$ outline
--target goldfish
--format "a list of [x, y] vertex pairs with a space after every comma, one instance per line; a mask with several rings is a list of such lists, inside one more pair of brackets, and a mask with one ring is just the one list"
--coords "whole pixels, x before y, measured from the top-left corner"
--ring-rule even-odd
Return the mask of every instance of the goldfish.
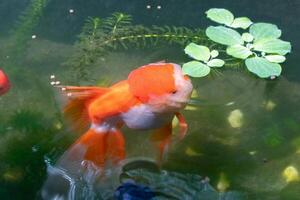
[[159, 62], [145, 65], [130, 72], [127, 79], [118, 82], [109, 87], [83, 86], [57, 86], [68, 96], [69, 100], [63, 109], [63, 113], [72, 123], [74, 129], [80, 130], [86, 127], [87, 131], [67, 150], [60, 160], [60, 163], [67, 162], [88, 161], [101, 168], [110, 160], [114, 165], [125, 159], [125, 139], [120, 129], [125, 125], [130, 129], [139, 130], [143, 130], [156, 129], [151, 137], [157, 145], [158, 151], [158, 161], [161, 162], [164, 158], [171, 143], [172, 131], [172, 120], [175, 116], [179, 122], [179, 138], [183, 139], [187, 132], [188, 126], [184, 117], [180, 112], [186, 105], [191, 96], [193, 86], [191, 81], [188, 76], [184, 74], [179, 65], [174, 63], [165, 63]]
[[6, 93], [10, 88], [10, 83], [8, 78], [6, 74], [0, 69], [0, 96]]

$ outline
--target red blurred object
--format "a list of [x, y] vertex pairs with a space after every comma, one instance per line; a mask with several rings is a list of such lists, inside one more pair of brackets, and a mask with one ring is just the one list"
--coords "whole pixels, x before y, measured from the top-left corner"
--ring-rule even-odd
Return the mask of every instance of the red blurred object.
[[6, 74], [0, 69], [0, 96], [6, 93], [10, 88], [10, 83], [8, 78]]

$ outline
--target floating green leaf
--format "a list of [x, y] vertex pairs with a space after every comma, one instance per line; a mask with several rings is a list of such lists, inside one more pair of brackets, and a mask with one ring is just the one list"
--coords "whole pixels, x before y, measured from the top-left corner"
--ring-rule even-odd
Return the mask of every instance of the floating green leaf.
[[191, 44], [187, 45], [185, 49], [184, 48], [185, 53], [189, 55], [191, 57], [197, 60], [206, 61], [210, 58], [210, 50], [205, 46], [198, 45], [194, 43], [189, 43]]
[[226, 50], [226, 52], [227, 54], [237, 58], [244, 59], [245, 59], [251, 55], [252, 55], [252, 52], [247, 48], [241, 45], [235, 45], [233, 46], [229, 46]]
[[279, 64], [270, 62], [264, 58], [258, 57], [252, 57], [254, 58], [250, 58], [246, 59], [245, 63], [248, 69], [248, 70], [262, 78], [265, 78], [273, 76], [279, 76], [281, 73], [281, 67]]
[[206, 30], [206, 35], [212, 40], [218, 43], [231, 46], [231, 45], [242, 44], [244, 43], [242, 39], [240, 34], [236, 31], [232, 29], [221, 26], [215, 26], [217, 27], [211, 26], [209, 26]]
[[234, 18], [233, 14], [229, 11], [225, 9], [215, 8], [211, 9], [209, 9], [206, 13], [208, 18], [212, 20], [213, 21], [230, 26], [232, 23], [234, 19]]
[[264, 38], [270, 38], [275, 39], [280, 37], [281, 35], [281, 31], [276, 25], [267, 23], [254, 23], [250, 28], [249, 32], [254, 36], [255, 40], [258, 40]]
[[219, 54], [220, 53], [216, 50], [212, 50], [210, 54], [212, 58], [214, 58], [218, 56]]
[[278, 63], [282, 63], [286, 60], [285, 56], [279, 55], [268, 55], [264, 57], [266, 58], [266, 59], [271, 62]]
[[246, 42], [252, 42], [254, 38], [250, 33], [243, 33], [242, 35], [242, 39]]
[[283, 41], [279, 39], [265, 38], [267, 39], [261, 39], [254, 42], [254, 50], [263, 52], [268, 53], [276, 53], [282, 55], [284, 55], [290, 52], [291, 50], [291, 46], [290, 42]]
[[253, 22], [248, 18], [246, 17], [238, 17], [240, 18], [235, 18], [233, 22], [230, 26], [230, 27], [237, 28], [247, 29]]
[[222, 67], [225, 63], [223, 60], [219, 59], [213, 59], [211, 60], [206, 64], [210, 67]]
[[183, 64], [182, 69], [184, 73], [190, 76], [195, 77], [203, 77], [209, 74], [210, 72], [210, 67], [200, 62], [196, 61], [193, 61]]

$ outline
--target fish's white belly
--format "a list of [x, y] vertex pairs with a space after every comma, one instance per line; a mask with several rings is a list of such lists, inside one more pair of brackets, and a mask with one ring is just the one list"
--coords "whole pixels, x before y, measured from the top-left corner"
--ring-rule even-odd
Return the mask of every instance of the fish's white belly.
[[157, 113], [153, 113], [150, 106], [143, 104], [141, 105], [135, 106], [125, 113], [124, 112], [121, 116], [122, 119], [129, 128], [136, 129], [148, 129], [159, 128], [164, 125], [168, 122], [170, 122], [174, 116], [174, 114], [173, 113], [163, 114]]

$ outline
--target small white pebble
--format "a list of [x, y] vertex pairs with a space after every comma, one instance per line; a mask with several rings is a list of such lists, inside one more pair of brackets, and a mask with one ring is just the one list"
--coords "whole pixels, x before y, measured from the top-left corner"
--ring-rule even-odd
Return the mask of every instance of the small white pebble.
[[162, 8], [161, 5], [158, 5], [157, 8], [159, 10]]
[[60, 84], [60, 81], [56, 81], [55, 84], [58, 85]]
[[55, 82], [54, 81], [49, 83], [52, 85], [55, 85]]
[[38, 150], [38, 148], [34, 146], [32, 148], [32, 152], [37, 152]]
[[36, 39], [37, 36], [36, 35], [32, 35], [32, 39]]
[[70, 96], [68, 97], [72, 96], [72, 93], [68, 93], [67, 96]]
[[232, 102], [227, 103], [226, 106], [230, 106], [235, 104], [236, 103], [232, 101]]
[[67, 89], [63, 87], [63, 88], [60, 89], [63, 91], [65, 91]]
[[271, 81], [272, 80], [276, 78], [276, 76], [270, 76]]
[[70, 14], [74, 13], [74, 9], [69, 9], [69, 13], [72, 13]]
[[55, 75], [51, 75], [50, 78], [51, 79], [55, 79]]
[[147, 5], [146, 7], [147, 9], [151, 9], [151, 5]]

